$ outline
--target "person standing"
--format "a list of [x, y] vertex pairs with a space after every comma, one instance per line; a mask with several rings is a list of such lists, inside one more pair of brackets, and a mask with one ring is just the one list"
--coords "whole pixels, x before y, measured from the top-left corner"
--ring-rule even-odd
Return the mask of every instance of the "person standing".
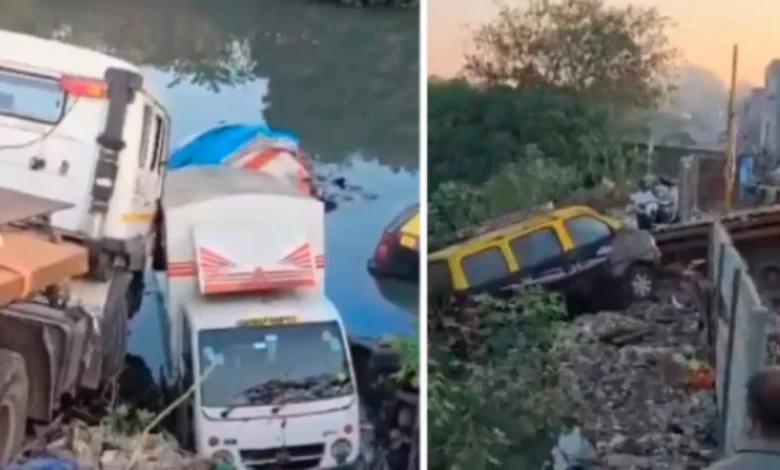
[[780, 367], [772, 367], [759, 371], [748, 379], [746, 396], [749, 422], [748, 438], [734, 455], [711, 466], [706, 470], [769, 470], [780, 469]]

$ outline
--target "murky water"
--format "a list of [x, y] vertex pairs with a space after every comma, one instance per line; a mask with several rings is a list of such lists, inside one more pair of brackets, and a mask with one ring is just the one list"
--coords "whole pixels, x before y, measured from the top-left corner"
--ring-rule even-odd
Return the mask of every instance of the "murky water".
[[[352, 335], [413, 334], [417, 292], [408, 288], [379, 289], [365, 267], [384, 226], [401, 210], [418, 199], [418, 20], [416, 11], [384, 9], [352, 9], [301, 0], [232, 0], [228, 3], [202, 0], [169, 0], [162, 2], [127, 0], [3, 0], [0, 10], [0, 28], [64, 40], [115, 54], [154, 69], [154, 80], [163, 89], [173, 121], [173, 143], [223, 121], [267, 121], [271, 126], [290, 129], [301, 137], [305, 150], [319, 159], [318, 173], [342, 176], [377, 197], [348, 196], [327, 218], [326, 247], [327, 260], [326, 291], [341, 311]], [[129, 347], [144, 357], [155, 372], [161, 363], [162, 345], [155, 309], [149, 301], [134, 323]]]

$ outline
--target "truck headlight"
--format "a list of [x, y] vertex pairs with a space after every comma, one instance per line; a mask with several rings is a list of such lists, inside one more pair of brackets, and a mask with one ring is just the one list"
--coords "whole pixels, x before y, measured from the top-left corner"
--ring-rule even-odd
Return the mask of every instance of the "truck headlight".
[[352, 444], [349, 440], [341, 438], [335, 441], [331, 446], [330, 452], [332, 457], [339, 463], [344, 463], [352, 452], [353, 448]]

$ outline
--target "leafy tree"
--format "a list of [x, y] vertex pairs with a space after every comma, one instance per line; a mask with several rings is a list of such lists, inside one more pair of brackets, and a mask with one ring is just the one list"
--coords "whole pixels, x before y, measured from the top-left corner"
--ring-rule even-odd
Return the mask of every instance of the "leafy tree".
[[601, 100], [622, 108], [654, 108], [668, 89], [666, 78], [674, 65], [676, 50], [670, 46], [665, 33], [670, 24], [669, 19], [661, 15], [657, 9], [632, 5], [621, 7], [606, 6], [603, 0], [547, 0], [533, 2], [530, 8], [503, 8], [497, 19], [478, 30], [475, 36], [475, 52], [467, 57], [465, 72], [469, 77], [492, 84], [503, 84], [522, 89], [542, 85], [553, 89]]
[[429, 123], [428, 127], [429, 183], [433, 191], [444, 181], [457, 180], [479, 185], [503, 169], [507, 163], [519, 161], [528, 145], [533, 145], [540, 155], [551, 158], [564, 165], [584, 165], [609, 144], [612, 138], [606, 109], [591, 102], [566, 95], [544, 87], [536, 87], [519, 90], [506, 86], [475, 87], [464, 80], [434, 80], [429, 83]]

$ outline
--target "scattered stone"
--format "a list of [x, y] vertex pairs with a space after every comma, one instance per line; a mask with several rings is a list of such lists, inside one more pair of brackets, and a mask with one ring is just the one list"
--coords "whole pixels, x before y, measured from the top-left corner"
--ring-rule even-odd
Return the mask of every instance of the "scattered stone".
[[38, 462], [54, 460], [60, 462], [60, 466], [47, 468], [66, 468], [114, 470], [128, 470], [133, 459], [135, 469], [152, 470], [208, 470], [215, 467], [216, 463], [211, 460], [194, 456], [182, 450], [171, 436], [159, 434], [150, 434], [142, 441], [140, 434], [128, 435], [112, 431], [108, 426], [91, 426], [78, 422], [61, 426], [62, 432], [59, 437], [46, 441], [38, 441], [29, 446], [27, 452], [11, 468], [18, 470], [39, 469]]
[[601, 465], [586, 468], [643, 469], [674, 469], [703, 468], [710, 464], [716, 456], [714, 439], [716, 418], [715, 393], [710, 389], [699, 390], [691, 386], [691, 366], [707, 357], [706, 337], [699, 327], [700, 319], [697, 309], [681, 308], [678, 294], [660, 296], [665, 301], [635, 305], [625, 312], [605, 312], [581, 316], [573, 322], [568, 332], [572, 355], [565, 367], [568, 374], [575, 378], [574, 397], [579, 402], [577, 419], [584, 435], [593, 442]]

